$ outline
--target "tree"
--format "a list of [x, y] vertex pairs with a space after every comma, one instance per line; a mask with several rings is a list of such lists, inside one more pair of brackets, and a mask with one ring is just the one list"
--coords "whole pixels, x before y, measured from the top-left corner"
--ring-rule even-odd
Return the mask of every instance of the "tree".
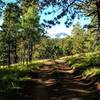
[[92, 28], [94, 32], [95, 31], [97, 34], [95, 36], [95, 40], [93, 44], [92, 49], [95, 49], [96, 45], [98, 45], [99, 44], [100, 46], [100, 10], [99, 12], [100, 6], [100, 0], [87, 0], [87, 1], [82, 4], [82, 3], [77, 6], [81, 6], [80, 9], [84, 11], [86, 17], [87, 16], [91, 17], [91, 22], [89, 26], [88, 24], [88, 28]]
[[24, 35], [23, 34], [24, 42], [24, 50], [25, 48], [24, 52], [25, 50], [24, 54], [25, 52], [27, 53], [23, 55], [26, 55], [26, 60], [30, 62], [32, 61], [33, 47], [37, 42], [39, 42], [40, 39], [43, 35], [43, 29], [42, 29], [40, 24], [39, 23], [40, 16], [38, 15], [38, 11], [37, 4], [36, 4], [33, 2], [27, 2], [27, 0], [25, 1], [23, 0], [22, 3], [22, 13], [23, 11], [22, 16], [22, 27]]
[[[53, 21], [57, 21], [58, 20], [64, 16], [67, 15], [68, 18], [69, 16], [69, 19], [66, 18], [66, 20], [69, 22], [66, 22], [66, 24], [70, 22], [67, 20], [71, 19], [74, 19], [75, 17], [75, 15], [80, 14], [78, 15], [82, 14], [83, 16], [84, 12], [83, 11], [87, 12], [88, 9], [89, 12], [87, 13], [91, 13], [87, 15], [91, 15], [89, 16], [94, 15], [96, 15], [93, 13], [95, 13], [99, 14], [100, 0], [95, 0], [97, 1], [91, 0], [60, 0], [62, 1], [54, 0], [44, 0], [40, 2], [40, 6], [42, 11], [48, 7], [52, 5], [52, 7], [56, 8], [52, 10], [57, 10], [58, 9], [59, 10], [60, 8], [60, 13], [58, 13], [58, 14], [54, 19]], [[53, 11], [49, 12], [44, 13], [46, 14], [51, 14], [55, 12]], [[94, 6], [91, 6], [95, 4], [95, 9], [92, 9]], [[50, 22], [52, 21], [48, 21], [48, 23]], [[50, 24], [54, 24], [52, 23], [54, 22], [50, 23]], [[84, 10], [82, 9], [85, 8]]]
[[[89, 16], [93, 16], [94, 14], [94, 17], [96, 13], [97, 14], [98, 22], [99, 27], [100, 25], [100, 21], [99, 23], [100, 17], [100, 10], [99, 12], [100, 6], [100, 0], [94, 0], [96, 1], [92, 0], [59, 0], [61, 1], [55, 0], [41, 0], [43, 1], [39, 0], [16, 0], [19, 2], [23, 2], [22, 6], [23, 5], [26, 5], [27, 7], [33, 4], [33, 3], [36, 4], [40, 11], [42, 12], [47, 8], [51, 6], [54, 8], [53, 11], [51, 11], [45, 12], [46, 16], [48, 14], [56, 13], [54, 12], [58, 10], [59, 12], [57, 16], [54, 16], [53, 20], [49, 20], [49, 21], [44, 20], [44, 22], [49, 23], [49, 25], [49, 26], [57, 24], [58, 22], [59, 24], [59, 19], [66, 15], [67, 15], [66, 17], [66, 21], [65, 23], [68, 27], [72, 22], [73, 20], [71, 19], [74, 19], [77, 14], [80, 15], [84, 15], [84, 10], [86, 13], [87, 11]], [[4, 3], [5, 2], [0, 2], [0, 4]], [[48, 26], [48, 25], [44, 24], [42, 25]]]
[[[33, 2], [33, 0], [30, 2], [29, 2], [26, 0], [21, 0], [20, 2], [12, 3], [8, 3], [5, 7], [4, 11], [3, 12], [4, 17], [2, 27], [2, 31], [0, 36], [1, 39], [0, 44], [2, 47], [2, 48], [6, 48], [7, 49], [3, 51], [3, 49], [1, 50], [6, 57], [5, 56], [7, 63], [9, 67], [11, 63], [15, 63], [21, 60], [22, 60], [24, 63], [26, 59], [28, 63], [32, 61], [33, 48], [36, 43], [38, 43], [41, 38], [44, 34], [44, 30], [43, 29], [39, 23], [40, 17], [38, 13], [38, 10], [37, 3]], [[2, 46], [1, 43], [2, 45], [3, 43], [3, 46]]]
[[10, 66], [11, 62], [11, 58], [12, 59], [14, 59], [16, 60], [12, 62], [13, 63], [17, 62], [17, 55], [16, 50], [17, 42], [16, 44], [17, 40], [17, 37], [19, 25], [20, 14], [20, 10], [17, 4], [11, 3], [7, 4], [7, 5], [4, 12], [4, 21], [2, 25], [2, 29], [4, 34], [5, 34], [3, 38], [4, 38], [5, 44], [7, 47], [6, 46], [7, 50], [6, 52], [7, 54], [8, 62], [8, 66]]
[[84, 53], [85, 51], [84, 52], [85, 48], [85, 37], [86, 39], [85, 35], [86, 37], [85, 31], [80, 25], [80, 23], [76, 23], [73, 28], [72, 32], [73, 46], [73, 50], [72, 50], [74, 55], [74, 53]]
[[55, 16], [54, 17], [52, 20], [43, 20], [45, 21], [41, 24], [45, 27], [53, 27], [51, 26], [57, 24], [61, 23], [59, 22], [60, 20], [58, 19], [60, 19], [66, 15], [66, 19], [65, 24], [67, 27], [71, 25], [76, 16], [78, 17], [82, 17], [83, 15], [83, 17], [87, 15], [91, 17], [91, 16], [93, 17], [94, 15], [97, 19], [98, 23], [98, 31], [96, 36], [96, 40], [95, 38], [96, 42], [95, 41], [94, 45], [100, 42], [100, 9], [99, 11], [100, 7], [100, 0], [59, 0], [61, 1], [55, 0], [44, 0], [40, 2], [40, 4], [41, 12], [45, 11], [43, 10], [51, 6], [54, 8], [53, 11], [51, 11], [45, 12], [45, 15], [48, 15], [56, 12], [57, 11], [61, 12], [57, 14], [59, 15]]

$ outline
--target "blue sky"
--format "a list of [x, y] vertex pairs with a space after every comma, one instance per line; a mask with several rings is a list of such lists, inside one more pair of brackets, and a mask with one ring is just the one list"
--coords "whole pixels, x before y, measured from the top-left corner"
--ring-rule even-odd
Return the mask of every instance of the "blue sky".
[[[70, 35], [73, 28], [73, 25], [72, 25], [68, 28], [67, 29], [64, 23], [64, 22], [66, 19], [66, 17], [63, 17], [60, 21], [60, 25], [58, 25], [58, 24], [52, 27], [52, 28], [47, 29], [45, 30], [49, 33], [48, 34], [51, 38], [55, 38], [57, 35], [57, 33], [65, 33], [69, 35]], [[84, 20], [84, 18], [78, 19], [76, 17], [73, 23], [74, 24], [78, 22], [80, 22], [82, 26], [85, 24], [89, 24], [91, 20], [90, 19], [89, 17], [87, 20]], [[43, 19], [53, 19], [51, 18], [57, 15], [57, 11], [56, 13], [49, 16], [47, 16], [44, 14], [41, 15], [40, 22], [41, 23]], [[17, 0], [1, 0], [4, 1], [7, 3], [10, 2], [14, 2]], [[1, 17], [0, 22], [0, 26], [2, 24], [3, 20]], [[52, 8], [48, 8], [50, 9], [47, 9], [47, 11], [52, 10]], [[66, 35], [63, 36], [62, 34], [61, 37], [60, 38], [66, 37], [64, 36]]]
[[[58, 32], [59, 33], [66, 33], [66, 35], [69, 35], [70, 35], [73, 28], [73, 25], [77, 23], [78, 21], [81, 25], [82, 26], [86, 25], [84, 24], [89, 24], [90, 23], [90, 19], [86, 20], [83, 19], [85, 18], [81, 18], [80, 20], [76, 18], [73, 23], [68, 29], [63, 22], [62, 20], [61, 23], [60, 25], [56, 25], [49, 29], [47, 29], [48, 34], [51, 38], [55, 38]], [[62, 34], [60, 38], [64, 38], [65, 36], [64, 34], [64, 37]], [[64, 20], [66, 19], [64, 18], [61, 19]]]
[[17, 0], [1, 0], [7, 3], [11, 2], [15, 2]]
[[[75, 24], [78, 22], [81, 24], [81, 26], [84, 26], [85, 24], [89, 24], [91, 22], [91, 18], [88, 17], [83, 17], [81, 19], [78, 19], [77, 17], [74, 19], [73, 24], [69, 28], [66, 27], [64, 23], [66, 21], [66, 16], [64, 16], [63, 18], [60, 19], [60, 25], [57, 24], [58, 25], [52, 26], [52, 28], [46, 29], [48, 33], [48, 34], [51, 38], [55, 38], [56, 37], [57, 33], [65, 33], [69, 35], [71, 34], [71, 31], [72, 31], [73, 27], [74, 24]], [[54, 18], [56, 15], [58, 15], [59, 11], [58, 10], [56, 10], [56, 12], [50, 15], [46, 15], [44, 14], [45, 12], [48, 12], [48, 11], [50, 12], [55, 9], [51, 6], [49, 8], [44, 11], [44, 13], [41, 15], [41, 19], [40, 22], [42, 22], [43, 19], [47, 19], [48, 20], [49, 19], [49, 20], [52, 20], [52, 18]], [[65, 37], [65, 35], [63, 36], [63, 35], [61, 35], [61, 38]], [[57, 9], [57, 8], [56, 8]], [[84, 20], [85, 19], [85, 20]]]
[[[84, 24], [89, 24], [91, 20], [89, 17], [83, 17], [80, 19], [77, 18], [77, 16], [74, 20], [72, 25], [68, 28], [66, 27], [64, 23], [66, 20], [66, 16], [60, 19], [60, 25], [56, 24], [58, 25], [52, 26], [53, 27], [45, 30], [49, 33], [48, 34], [51, 38], [55, 38], [58, 32], [59, 33], [66, 33], [66, 35], [69, 35], [70, 35], [73, 28], [73, 25], [77, 23], [78, 21], [81, 25], [82, 26], [86, 25]], [[43, 19], [47, 19], [51, 20], [53, 16], [53, 19], [55, 15], [56, 17], [57, 13], [57, 11], [55, 14], [47, 15], [43, 14], [42, 13], [40, 22], [42, 22]], [[49, 8], [45, 11], [51, 11], [52, 9], [53, 8]], [[59, 38], [62, 38], [66, 36], [64, 35], [60, 35], [62, 36]], [[84, 21], [84, 19], [85, 19], [85, 20]]]

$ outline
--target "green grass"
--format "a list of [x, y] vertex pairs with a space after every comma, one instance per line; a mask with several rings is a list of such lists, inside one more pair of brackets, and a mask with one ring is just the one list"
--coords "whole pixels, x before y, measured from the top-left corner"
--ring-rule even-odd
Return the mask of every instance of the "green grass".
[[83, 75], [87, 76], [92, 74], [95, 75], [100, 74], [100, 65], [99, 68], [93, 67], [88, 69], [83, 72]]
[[26, 61], [23, 65], [22, 63], [12, 64], [10, 67], [6, 66], [0, 66], [0, 69], [12, 69], [17, 70], [15, 69], [22, 70], [28, 70], [32, 68], [38, 68], [39, 66], [37, 65], [43, 64], [43, 63], [48, 61], [48, 59], [43, 59], [39, 60], [33, 60], [30, 64], [29, 62], [27, 66]]
[[88, 53], [78, 54], [70, 56], [61, 57], [60, 59], [62, 60], [66, 60], [66, 62], [67, 62], [69, 66], [76, 68], [78, 72], [76, 73], [81, 74], [87, 75], [91, 74], [94, 70], [95, 74], [100, 74], [100, 52], [98, 51], [96, 52], [92, 52]]
[[66, 57], [65, 60], [66, 58], [67, 63], [71, 66], [76, 68], [81, 67], [94, 66], [99, 66], [100, 64], [100, 52], [95, 52], [91, 53], [87, 53], [75, 55]]
[[[12, 64], [10, 67], [6, 66], [1, 66], [0, 69], [0, 91], [5, 91], [5, 93], [8, 89], [9, 91], [13, 88], [19, 88], [17, 87], [22, 88], [24, 85], [25, 84], [30, 81], [32, 80], [30, 76], [29, 77], [29, 73], [31, 70], [39, 68], [39, 66], [45, 62], [49, 61], [47, 60], [49, 59], [44, 59], [42, 60], [35, 60], [31, 62], [33, 63], [29, 63], [27, 66], [26, 64], [24, 65], [20, 63], [16, 64]], [[26, 83], [24, 83], [25, 81]]]
[[33, 63], [29, 63], [27, 66], [26, 64], [24, 65], [20, 63], [16, 64], [13, 64], [9, 67], [5, 66], [1, 66], [0, 69], [0, 79], [5, 80], [13, 80], [13, 81], [22, 79], [23, 77], [24, 79], [28, 77], [29, 76], [27, 76], [29, 72], [33, 69], [38, 69], [41, 64], [44, 64], [42, 63], [49, 61], [46, 59], [42, 60], [36, 60], [31, 62]]

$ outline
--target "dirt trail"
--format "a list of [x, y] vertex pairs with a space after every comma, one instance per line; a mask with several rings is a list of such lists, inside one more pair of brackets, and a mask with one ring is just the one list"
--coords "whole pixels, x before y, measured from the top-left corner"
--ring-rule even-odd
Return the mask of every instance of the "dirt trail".
[[[100, 100], [100, 79], [99, 81], [100, 76], [98, 77], [99, 76], [88, 77], [76, 76], [74, 72], [75, 72], [75, 69], [70, 68], [66, 63], [65, 61], [61, 60], [55, 61], [49, 60], [49, 61], [44, 63], [44, 64], [40, 66], [40, 68], [36, 70], [32, 70], [29, 74], [29, 76], [33, 79], [29, 81], [25, 81], [25, 82], [21, 84], [25, 84], [24, 85], [22, 90], [18, 91], [18, 95], [17, 97], [21, 96], [22, 99], [21, 100]], [[15, 99], [13, 97], [13, 100], [19, 100], [21, 99], [19, 99], [15, 98]], [[6, 99], [9, 100], [11, 99]]]
[[68, 66], [65, 62], [60, 60], [61, 61], [51, 61], [44, 63], [41, 67], [40, 65], [40, 69], [36, 70], [32, 70], [32, 73], [31, 71], [30, 76], [32, 77], [32, 81], [34, 85], [35, 83], [31, 96], [32, 94], [33, 99], [31, 100], [100, 100], [100, 92], [98, 87], [97, 89], [97, 81], [92, 78], [85, 78], [81, 76], [75, 76], [74, 71], [76, 70], [69, 67]]

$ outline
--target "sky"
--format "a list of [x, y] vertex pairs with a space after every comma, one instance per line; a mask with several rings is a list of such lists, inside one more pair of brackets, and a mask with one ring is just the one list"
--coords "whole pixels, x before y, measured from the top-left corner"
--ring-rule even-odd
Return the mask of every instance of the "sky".
[[17, 0], [1, 0], [7, 3], [11, 2], [15, 2]]
[[[66, 27], [64, 23], [66, 21], [66, 17], [65, 15], [62, 19], [61, 17], [60, 24], [56, 24], [55, 26], [52, 26], [52, 28], [46, 29], [46, 30], [48, 34], [48, 36], [50, 36], [52, 38], [56, 38], [57, 34], [62, 33], [66, 33], [66, 36], [65, 34], [61, 34], [61, 37], [58, 38], [63, 38], [68, 35], [70, 35], [73, 28], [73, 24], [74, 26], [78, 21], [80, 23], [82, 27], [86, 24], [89, 24], [91, 21], [92, 20], [88, 17], [83, 17], [80, 19], [77, 18], [77, 16], [74, 20], [72, 25], [68, 28]], [[42, 22], [43, 19], [45, 19], [49, 20], [47, 19], [51, 20], [53, 16], [54, 19], [54, 16], [58, 15], [55, 13], [56, 14], [46, 15], [43, 13], [41, 16], [40, 22]], [[48, 11], [49, 11], [53, 8], [48, 8], [47, 12]]]
[[[86, 25], [84, 24], [89, 24], [90, 23], [90, 19], [84, 20], [84, 18], [80, 19], [80, 20], [76, 18], [73, 23], [68, 29], [62, 21], [60, 25], [56, 25], [49, 29], [47, 29], [48, 35], [52, 38], [56, 38], [56, 35], [60, 33], [66, 33], [66, 36], [69, 35], [71, 35], [71, 33], [73, 29], [73, 25], [75, 25], [78, 21], [81, 25], [82, 26]], [[60, 38], [64, 38], [65, 36], [65, 35], [62, 34]], [[62, 18], [62, 20], [65, 20], [65, 18]]]
[[[79, 23], [83, 26], [85, 24], [89, 24], [91, 20], [90, 19], [89, 17], [87, 20], [84, 20], [84, 18], [78, 19], [76, 17], [72, 25], [68, 28], [65, 26], [64, 22], [66, 19], [66, 17], [64, 17], [60, 20], [60, 24], [58, 26], [58, 24], [54, 26], [51, 27], [53, 28], [45, 29], [47, 32], [49, 37], [50, 35], [51, 38], [55, 38], [59, 35], [56, 34], [62, 33], [66, 33], [66, 36], [65, 34], [61, 34], [59, 37], [59, 38], [63, 38], [68, 35], [70, 35], [73, 28], [73, 25], [78, 22], [81, 22]], [[40, 22], [41, 23], [43, 19], [53, 19], [51, 18], [57, 15], [57, 11], [56, 13], [50, 16], [46, 16], [44, 13], [41, 15]], [[1, 0], [6, 2], [8, 3], [9, 2], [14, 2], [17, 0]], [[3, 20], [3, 18], [0, 18], [0, 26], [2, 24]], [[52, 10], [52, 8], [48, 8], [47, 11]]]

